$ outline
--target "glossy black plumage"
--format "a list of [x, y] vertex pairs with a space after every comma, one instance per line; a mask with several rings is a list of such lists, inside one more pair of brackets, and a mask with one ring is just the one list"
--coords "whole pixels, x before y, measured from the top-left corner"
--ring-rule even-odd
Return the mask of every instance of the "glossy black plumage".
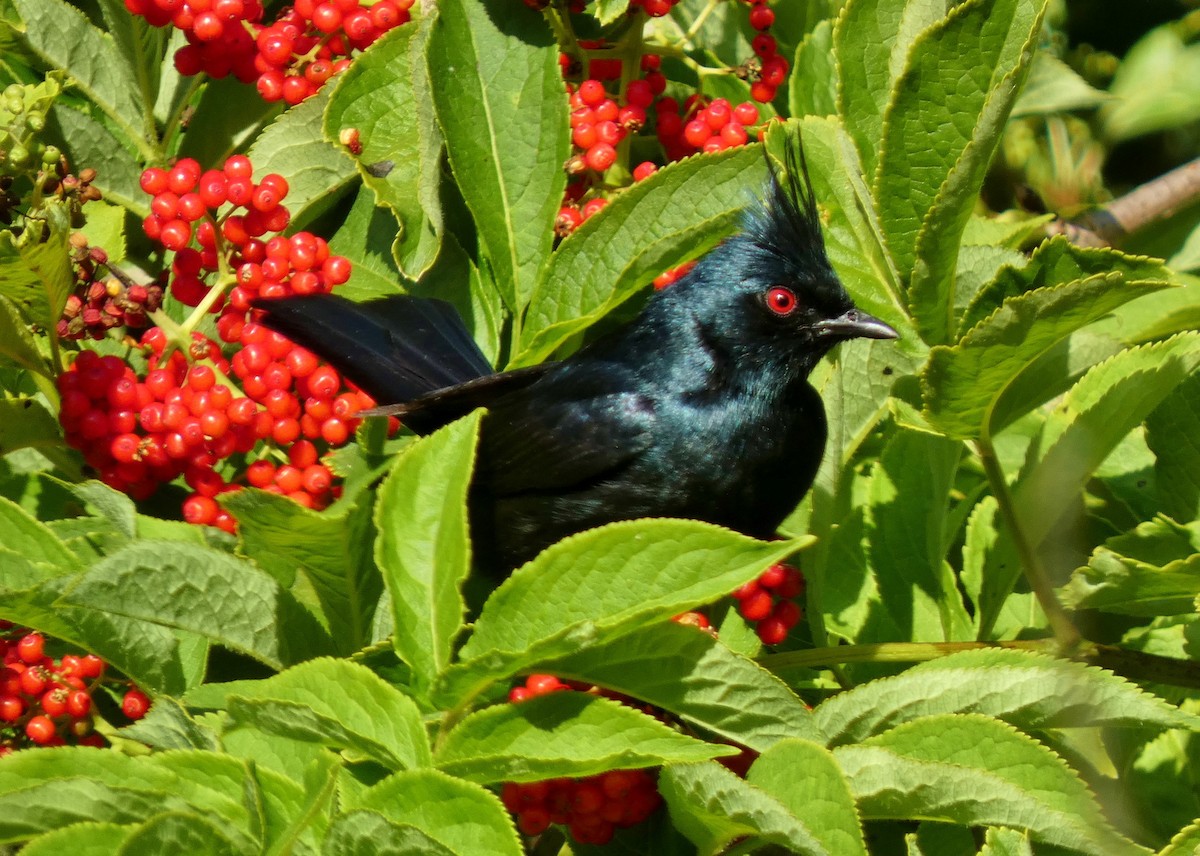
[[560, 362], [495, 375], [448, 303], [399, 296], [357, 305], [331, 295], [258, 302], [267, 324], [325, 358], [383, 404], [395, 402], [405, 423], [426, 434], [482, 405], [487, 408], [471, 497], [472, 533], [481, 567], [509, 571], [568, 534], [616, 520], [660, 515], [704, 520], [768, 538], [809, 488], [822, 458], [826, 432], [822, 402], [806, 378], [819, 360], [836, 342], [855, 337], [894, 338], [893, 329], [856, 309], [826, 259], [814, 198], [799, 156], [790, 155], [787, 181], [773, 174], [764, 200], [748, 209], [742, 231], [709, 252], [684, 279], [653, 295], [638, 318]]

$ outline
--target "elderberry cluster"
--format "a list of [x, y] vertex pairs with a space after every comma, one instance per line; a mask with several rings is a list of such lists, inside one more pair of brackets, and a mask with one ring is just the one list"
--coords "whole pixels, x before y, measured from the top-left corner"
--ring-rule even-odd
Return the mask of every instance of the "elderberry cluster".
[[805, 592], [805, 580], [800, 570], [785, 564], [776, 564], [769, 568], [755, 580], [745, 584], [733, 592], [740, 613], [744, 619], [756, 625], [756, 632], [762, 642], [768, 645], [778, 645], [786, 639], [790, 631], [803, 617], [803, 609], [795, 600]]

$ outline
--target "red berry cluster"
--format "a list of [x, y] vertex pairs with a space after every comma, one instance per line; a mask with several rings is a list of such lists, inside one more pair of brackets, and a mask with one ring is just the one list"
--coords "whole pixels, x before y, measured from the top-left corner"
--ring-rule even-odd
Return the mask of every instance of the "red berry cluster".
[[164, 291], [159, 284], [144, 285], [134, 284], [127, 287], [114, 276], [103, 277], [99, 269], [107, 264], [108, 258], [104, 250], [97, 247], [89, 247], [81, 232], [71, 236], [73, 267], [76, 286], [73, 292], [67, 297], [62, 316], [56, 325], [59, 338], [78, 340], [87, 337], [98, 340], [105, 337], [109, 330], [119, 327], [135, 329], [143, 328], [148, 324], [147, 314], [160, 308]]
[[735, 590], [732, 595], [738, 602], [738, 608], [743, 618], [756, 625], [757, 635], [764, 644], [775, 645], [782, 643], [787, 637], [791, 629], [803, 616], [803, 608], [793, 600], [800, 597], [805, 589], [805, 579], [798, 569], [784, 564], [777, 564], [770, 567], [757, 578]]
[[648, 16], [653, 17], [663, 17], [670, 13], [671, 10], [680, 0], [630, 0], [629, 9], [631, 13], [640, 8], [645, 11]]
[[77, 656], [68, 654], [57, 660], [45, 654], [45, 639], [41, 634], [14, 627], [6, 622], [0, 623], [0, 655], [0, 757], [30, 744], [39, 746], [62, 745], [70, 742], [82, 745], [103, 746], [105, 741], [93, 731], [92, 692], [106, 669], [104, 662], [94, 655]]
[[751, 84], [751, 97], [761, 103], [768, 103], [774, 100], [777, 90], [786, 81], [789, 69], [788, 60], [779, 53], [775, 38], [767, 32], [775, 21], [775, 13], [768, 5], [768, 0], [747, 0], [750, 4], [749, 23], [758, 32], [751, 43], [756, 56], [739, 71]]
[[750, 137], [747, 127], [759, 121], [759, 111], [751, 102], [744, 102], [733, 107], [726, 99], [718, 98], [707, 103], [699, 96], [693, 95], [687, 99], [681, 111], [679, 103], [674, 98], [663, 98], [655, 104], [657, 122], [656, 127], [657, 136], [669, 159], [677, 160], [698, 152], [714, 152], [746, 144]]
[[182, 74], [193, 75], [203, 71], [215, 78], [222, 78], [231, 74], [246, 84], [256, 78], [254, 63], [255, 49], [253, 30], [263, 16], [264, 10], [260, 0], [149, 0], [124, 0], [127, 10], [146, 19], [151, 26], [162, 27], [170, 24], [184, 33], [188, 43], [175, 53], [175, 66]]

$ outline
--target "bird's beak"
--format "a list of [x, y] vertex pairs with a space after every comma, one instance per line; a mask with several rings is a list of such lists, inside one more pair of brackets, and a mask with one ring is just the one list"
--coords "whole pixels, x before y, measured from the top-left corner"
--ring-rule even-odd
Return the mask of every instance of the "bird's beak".
[[898, 333], [889, 325], [877, 318], [856, 308], [852, 308], [838, 317], [819, 321], [813, 326], [820, 337], [841, 339], [860, 338], [883, 339], [898, 339]]

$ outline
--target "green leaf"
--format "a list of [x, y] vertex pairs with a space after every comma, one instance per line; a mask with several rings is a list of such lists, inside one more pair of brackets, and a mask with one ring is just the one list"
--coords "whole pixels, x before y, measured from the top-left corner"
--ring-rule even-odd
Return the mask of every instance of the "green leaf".
[[1108, 93], [1093, 87], [1073, 69], [1048, 50], [1039, 50], [1034, 57], [1028, 79], [1012, 110], [1012, 118], [1091, 109], [1098, 107], [1111, 100], [1112, 96]]
[[[998, 0], [983, 14], [990, 16], [982, 26], [982, 39], [996, 38], [1000, 34], [987, 32], [997, 16], [1011, 17], [993, 76], [974, 124], [964, 139], [952, 143], [958, 159], [938, 166], [950, 167], [928, 211], [918, 208], [914, 212], [924, 217], [916, 240], [913, 272], [908, 298], [926, 343], [944, 343], [950, 341], [956, 328], [954, 279], [960, 244], [1010, 112], [1025, 79], [1041, 27], [1048, 0]], [[924, 97], [939, 107], [945, 100], [939, 96], [930, 97], [929, 80], [918, 76]], [[954, 108], [935, 121], [959, 117]], [[970, 64], [977, 57], [946, 58]], [[919, 108], [923, 120], [927, 118], [928, 102]], [[972, 64], [970, 74], [980, 74]]]
[[332, 641], [311, 615], [274, 580], [250, 564], [221, 552], [182, 542], [137, 541], [106, 557], [88, 570], [62, 598], [64, 604], [83, 607], [190, 631], [246, 654], [276, 669], [331, 651]]
[[54, 329], [74, 285], [68, 247], [69, 217], [65, 203], [44, 203], [39, 219], [26, 218], [24, 231], [16, 238], [11, 231], [0, 230], [0, 296], [10, 301], [29, 321], [47, 330]]
[[441, 204], [439, 200], [441, 133], [433, 114], [432, 88], [422, 56], [428, 40], [430, 18], [400, 26], [384, 35], [341, 76], [323, 117], [326, 137], [336, 141], [343, 130], [357, 129], [363, 150], [354, 158], [365, 185], [373, 191], [378, 204], [386, 206], [396, 217], [400, 227], [394, 252], [401, 271], [411, 279], [419, 279], [432, 265], [439, 251], [442, 228]]
[[1060, 758], [1037, 742], [997, 720], [983, 716], [964, 714], [926, 717], [906, 724], [857, 745], [836, 748], [833, 753], [848, 779], [863, 817], [870, 820], [921, 818], [970, 826], [997, 825], [1027, 831], [1034, 840], [1098, 856], [1144, 855], [1147, 851], [1116, 833], [1107, 822], [1084, 784]]
[[[264, 101], [253, 86], [247, 86], [231, 75], [225, 78], [206, 80], [198, 101], [188, 93], [195, 78], [181, 78], [177, 85], [177, 98], [188, 98], [188, 104], [170, 102], [171, 115], [195, 105], [188, 122], [189, 127], [205, 129], [203, 134], [185, 133], [179, 142], [179, 155], [194, 157], [200, 164], [220, 166], [231, 155], [244, 152], [256, 142], [266, 122], [280, 117], [286, 104], [280, 102], [272, 103]], [[312, 129], [297, 129], [297, 142], [312, 139]], [[305, 102], [323, 103], [327, 98], [323, 91]], [[160, 94], [159, 113], [165, 122], [167, 114], [162, 99], [166, 92]], [[148, 205], [148, 197], [138, 188], [142, 204]], [[285, 202], [290, 211], [294, 205], [290, 196]], [[276, 140], [279, 145], [287, 147], [287, 140]], [[179, 47], [187, 41], [180, 40]], [[172, 66], [168, 74], [175, 72]]]
[[301, 664], [232, 694], [227, 699], [229, 717], [238, 725], [248, 724], [267, 732], [355, 752], [376, 761], [390, 770], [429, 766], [430, 753], [420, 713], [413, 701], [364, 666], [349, 661], [322, 658]]
[[838, 112], [845, 122], [868, 172], [874, 173], [883, 133], [884, 117], [898, 78], [905, 69], [905, 62], [914, 43], [921, 34], [946, 15], [947, 0], [854, 0], [844, 6], [833, 31], [833, 48], [838, 70]]
[[323, 856], [453, 856], [455, 852], [414, 826], [393, 823], [379, 813], [367, 811], [355, 811], [339, 816], [332, 824], [326, 837], [322, 851]]
[[60, 856], [64, 853], [69, 853], [73, 856], [110, 856], [117, 851], [133, 830], [133, 826], [96, 822], [79, 822], [66, 827], [49, 831], [32, 840], [21, 849], [22, 856]]
[[102, 192], [104, 200], [127, 209], [141, 219], [149, 214], [150, 197], [141, 190], [139, 180], [143, 165], [142, 154], [131, 150], [114, 131], [101, 110], [89, 102], [57, 103], [51, 111], [48, 124], [69, 145], [68, 150], [72, 164], [85, 164], [97, 170], [94, 186]]
[[745, 838], [780, 846], [789, 852], [811, 856], [834, 856], [810, 830], [774, 797], [746, 782], [718, 763], [707, 763], [665, 766], [659, 780], [659, 790], [668, 806], [673, 824], [704, 854], [722, 853], [734, 841]]
[[776, 744], [761, 755], [752, 765], [746, 777], [747, 782], [776, 798], [796, 817], [802, 820], [830, 853], [842, 856], [866, 856], [867, 852], [862, 830], [849, 786], [830, 751], [822, 746], [805, 740], [791, 739]]
[[630, 186], [597, 214], [586, 221], [560, 244], [543, 269], [525, 317], [519, 350], [509, 367], [535, 364], [548, 358], [560, 345], [607, 314], [665, 270], [703, 253], [737, 230], [743, 210], [766, 180], [766, 168], [760, 145], [752, 144], [714, 154], [694, 157], [667, 165], [649, 178]]
[[1193, 856], [1200, 845], [1200, 822], [1195, 822], [1181, 830], [1174, 836], [1169, 844], [1158, 852], [1158, 856]]
[[428, 687], [451, 661], [454, 641], [462, 629], [465, 606], [460, 589], [470, 570], [471, 554], [468, 530], [467, 499], [482, 411], [477, 411], [417, 442], [399, 458], [380, 490], [374, 518], [379, 534], [374, 554], [387, 586], [394, 623], [393, 643], [398, 656], [409, 664], [420, 687]]
[[1108, 91], [1114, 98], [1098, 115], [1103, 139], [1111, 145], [1146, 134], [1187, 125], [1200, 117], [1200, 45], [1192, 42], [1172, 24], [1166, 24], [1152, 29], [1130, 48], [1117, 68]]
[[172, 749], [188, 750], [195, 749], [214, 751], [218, 749], [218, 739], [215, 732], [192, 717], [176, 699], [166, 695], [158, 695], [144, 717], [121, 730], [121, 736], [161, 750]]
[[116, 856], [139, 856], [150, 853], [186, 853], [190, 856], [236, 856], [245, 852], [226, 837], [221, 828], [197, 814], [189, 812], [165, 812], [152, 818], [132, 832], [125, 840]]
[[311, 221], [331, 207], [345, 188], [356, 180], [354, 165], [345, 153], [322, 137], [320, 118], [329, 99], [329, 89], [323, 88], [320, 92], [283, 113], [257, 136], [247, 153], [255, 165], [255, 173], [258, 180], [268, 173], [284, 175], [289, 185], [285, 205], [291, 213], [293, 226]]
[[1015, 830], [999, 827], [989, 827], [986, 832], [984, 844], [978, 856], [1033, 856], [1028, 836]]
[[1093, 726], [1181, 728], [1195, 728], [1198, 720], [1146, 692], [1127, 680], [1094, 667], [1031, 652], [999, 649], [961, 652], [920, 664], [896, 676], [874, 680], [826, 700], [812, 711], [818, 725], [831, 745], [855, 743], [915, 719], [942, 714], [975, 713], [996, 717], [1024, 730]]
[[598, 0], [596, 5], [595, 16], [600, 24], [606, 26], [623, 17], [627, 14], [630, 3], [630, 0]]
[[78, 230], [87, 240], [90, 246], [103, 248], [107, 254], [109, 264], [118, 264], [124, 260], [126, 252], [125, 225], [127, 210], [122, 206], [108, 203], [102, 199], [89, 201], [82, 207], [82, 213], [86, 220], [82, 228]]
[[839, 87], [838, 69], [833, 48], [833, 23], [828, 20], [823, 20], [807, 33], [797, 48], [788, 85], [789, 112], [792, 117], [817, 116], [831, 116], [838, 112], [837, 95]]
[[1039, 438], [1029, 452], [1029, 461], [1035, 462], [1019, 480], [1014, 491], [1014, 503], [1024, 535], [1035, 546], [1051, 534], [1068, 505], [1075, 500], [1086, 480], [1128, 432], [1141, 423], [1168, 394], [1200, 367], [1200, 333], [1187, 333], [1153, 344], [1125, 351], [1092, 369], [1072, 388], [1061, 405], [1050, 412]]
[[118, 49], [112, 36], [96, 28], [80, 10], [60, 0], [12, 0], [26, 26], [25, 35], [30, 47], [49, 67], [65, 69], [82, 93], [103, 110], [125, 135], [125, 144], [145, 150], [154, 133], [147, 106], [140, 101], [141, 92], [130, 66]]
[[330, 251], [348, 258], [352, 264], [351, 278], [339, 288], [339, 294], [356, 301], [360, 301], [401, 293], [400, 273], [392, 254], [392, 247], [401, 228], [391, 209], [377, 207], [375, 192], [364, 186], [359, 188], [349, 212], [338, 231], [329, 239]]
[[[1123, 282], [1119, 272], [1040, 288], [1009, 298], [989, 317], [975, 326], [953, 346], [934, 347], [922, 377], [925, 418], [949, 436], [961, 439], [988, 436], [1003, 426], [993, 424], [992, 414], [1000, 398], [1029, 364], [1063, 338], [1128, 301], [1156, 289], [1157, 285]], [[1009, 410], [1015, 417], [1025, 410], [1010, 403]]]
[[[978, 171], [985, 167], [1032, 50], [1031, 41], [1037, 30], [1045, 0], [970, 0], [953, 8], [943, 19], [921, 30], [907, 49], [902, 70], [890, 90], [878, 144], [880, 153], [872, 189], [879, 206], [885, 234], [900, 272], [910, 271], [919, 257], [930, 258], [918, 248], [918, 235], [925, 223], [935, 223], [930, 212], [935, 204], [953, 200], [953, 211], [960, 211]], [[947, 242], [965, 226], [965, 214], [949, 217]], [[861, 55], [849, 54], [847, 62], [861, 62]], [[879, 70], [883, 63], [862, 63]]]
[[666, 763], [697, 761], [738, 753], [734, 747], [707, 743], [682, 734], [646, 714], [618, 702], [575, 691], [559, 691], [517, 703], [501, 703], [469, 715], [441, 739], [435, 758], [437, 768], [458, 777], [483, 784], [511, 781], [535, 781], [566, 776], [578, 778], [594, 775], [610, 769], [637, 769], [660, 766]]
[[1193, 375], [1180, 383], [1146, 418], [1146, 442], [1156, 458], [1154, 468], [1156, 489], [1160, 505], [1164, 512], [1178, 520], [1184, 521], [1200, 518], [1200, 439], [1196, 435], [1195, 426], [1200, 423], [1200, 376]]
[[135, 505], [129, 496], [97, 480], [90, 480], [71, 486], [71, 492], [79, 499], [86, 503], [90, 511], [108, 521], [124, 536], [132, 539], [137, 533], [137, 513]]
[[79, 560], [49, 528], [10, 499], [0, 496], [0, 544], [4, 550], [19, 554], [31, 562], [48, 570], [53, 569], [59, 574], [75, 571], [79, 566]]
[[24, 369], [49, 377], [51, 373], [46, 361], [39, 351], [35, 340], [29, 328], [28, 322], [23, 319], [12, 302], [0, 294], [0, 365], [9, 366]]
[[397, 772], [359, 794], [348, 797], [347, 809], [363, 809], [375, 811], [394, 823], [414, 826], [453, 852], [465, 854], [478, 853], [499, 856], [521, 856], [523, 851], [509, 816], [497, 797], [480, 786], [431, 769]]
[[1151, 616], [1194, 613], [1200, 590], [1200, 523], [1178, 524], [1163, 515], [1154, 520], [1145, 522], [1132, 531], [1108, 540], [1094, 551], [1086, 567], [1077, 570], [1063, 590], [1064, 601], [1072, 607], [1098, 609], [1128, 615]]
[[539, 14], [528, 8], [514, 8], [505, 14], [502, 27], [486, 6], [466, 0], [445, 0], [433, 25], [427, 50], [431, 92], [454, 175], [475, 223], [505, 302], [514, 313], [519, 313], [531, 296], [539, 271], [552, 247], [554, 220], [560, 205], [566, 176], [561, 167], [569, 154], [569, 130], [566, 118], [566, 96], [558, 61], [558, 48]]
[[539, 667], [561, 678], [595, 684], [665, 709], [691, 724], [760, 752], [788, 737], [820, 739], [808, 710], [783, 682], [754, 661], [733, 652], [709, 633], [668, 620], [572, 653]]
[[448, 669], [439, 688], [439, 697], [459, 699], [542, 661], [557, 657], [583, 646], [666, 619], [702, 603], [711, 602], [757, 575], [764, 569], [806, 545], [812, 539], [760, 542], [704, 522], [664, 519], [617, 522], [564, 539], [515, 572], [491, 595], [459, 655], [465, 662]]
[[238, 521], [239, 549], [286, 587], [291, 585], [297, 571], [304, 576], [318, 599], [337, 652], [347, 655], [371, 643], [371, 621], [384, 586], [372, 559], [374, 536], [370, 493], [323, 512], [315, 512], [281, 496], [253, 489], [230, 494], [222, 501]]

